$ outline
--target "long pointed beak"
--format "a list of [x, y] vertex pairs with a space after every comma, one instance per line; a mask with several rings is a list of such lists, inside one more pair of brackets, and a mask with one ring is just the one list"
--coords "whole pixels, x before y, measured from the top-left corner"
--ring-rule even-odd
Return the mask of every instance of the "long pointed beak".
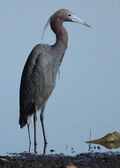
[[72, 13], [70, 17], [69, 15], [69, 18], [72, 22], [79, 23], [87, 27], [92, 28], [91, 26], [81, 19], [73, 14]]

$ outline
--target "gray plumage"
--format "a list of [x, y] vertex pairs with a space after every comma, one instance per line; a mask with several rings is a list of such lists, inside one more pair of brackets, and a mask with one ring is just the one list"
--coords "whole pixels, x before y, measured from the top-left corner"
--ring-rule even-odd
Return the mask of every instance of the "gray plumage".
[[62, 57], [63, 57], [65, 51], [61, 53], [61, 51], [56, 54], [56, 50], [52, 47], [48, 45], [38, 44], [38, 45], [34, 47], [27, 60], [25, 66], [23, 70], [21, 81], [20, 90], [20, 118], [19, 122], [21, 127], [23, 127], [26, 123], [27, 125], [27, 119], [28, 115], [30, 115], [34, 114], [35, 110], [39, 110], [46, 102], [48, 98], [51, 94], [55, 86], [55, 84], [56, 76], [60, 66]]
[[21, 79], [20, 90], [20, 110], [19, 123], [21, 128], [25, 126], [27, 124], [28, 128], [29, 142], [31, 145], [31, 141], [29, 128], [29, 124], [28, 120], [29, 116], [33, 115], [34, 123], [34, 151], [36, 154], [36, 112], [37, 110], [41, 110], [40, 117], [41, 122], [44, 141], [44, 145], [46, 145], [47, 144], [45, 132], [43, 119], [43, 115], [46, 103], [53, 90], [55, 86], [56, 77], [57, 73], [59, 70], [65, 52], [67, 47], [68, 41], [68, 37], [66, 29], [63, 26], [63, 22], [74, 22], [82, 24], [88, 27], [91, 27], [85, 22], [77, 17], [68, 10], [64, 9], [60, 9], [51, 16], [48, 22], [50, 25], [53, 32], [55, 33], [56, 37], [56, 41], [54, 45], [39, 44], [34, 47], [29, 56], [24, 67]]

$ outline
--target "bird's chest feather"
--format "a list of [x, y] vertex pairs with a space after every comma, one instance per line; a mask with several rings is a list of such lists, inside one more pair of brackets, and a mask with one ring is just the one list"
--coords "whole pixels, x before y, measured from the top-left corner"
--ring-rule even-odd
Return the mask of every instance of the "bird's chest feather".
[[[39, 55], [35, 61], [35, 65], [34, 67], [32, 76], [34, 76], [34, 78], [32, 78], [32, 80], [35, 84], [35, 97], [37, 94], [37, 99], [36, 101], [40, 100], [41, 103], [48, 99], [48, 98], [51, 94], [55, 86], [56, 76], [60, 66], [61, 61], [61, 57], [60, 55], [56, 55], [55, 52], [51, 51], [51, 47], [50, 49], [44, 52], [44, 54], [39, 54]], [[44, 97], [44, 101], [43, 99]]]
[[47, 55], [43, 58], [42, 63], [43, 61], [42, 67], [45, 78], [48, 83], [50, 83], [54, 81], [55, 83], [56, 76], [60, 66], [61, 60], [62, 55], [58, 54], [57, 55], [53, 52], [50, 52], [52, 53], [48, 55], [50, 56]]
[[53, 78], [53, 74], [51, 61], [49, 59], [45, 58], [41, 60], [40, 59], [39, 67], [38, 65], [39, 70], [37, 70], [41, 73], [39, 73], [39, 77], [37, 78], [41, 79], [39, 81], [40, 95], [43, 97], [44, 94], [44, 97], [48, 97], [51, 93], [54, 88], [55, 84], [55, 82]]

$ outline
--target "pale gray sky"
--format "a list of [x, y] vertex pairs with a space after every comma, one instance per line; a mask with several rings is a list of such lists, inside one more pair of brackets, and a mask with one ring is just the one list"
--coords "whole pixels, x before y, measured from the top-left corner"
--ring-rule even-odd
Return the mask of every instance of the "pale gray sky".
[[[5, 0], [0, 2], [0, 52], [1, 50], [0, 59], [0, 99], [1, 105], [0, 130], [1, 134], [0, 143], [0, 152], [21, 152], [27, 149], [27, 131], [25, 128], [21, 130], [18, 125], [19, 107], [18, 103], [19, 91], [19, 87], [22, 69], [28, 56], [35, 44], [42, 42], [52, 44], [54, 43], [55, 39], [53, 34], [49, 28], [47, 28], [43, 42], [41, 39], [43, 29], [50, 15], [60, 8], [64, 8], [68, 9], [91, 25], [94, 29], [90, 29], [80, 25], [72, 23], [64, 23], [69, 35], [69, 44], [61, 67], [60, 80], [58, 77], [56, 87], [48, 102], [45, 112], [45, 126], [49, 144], [49, 148], [54, 148], [58, 149], [58, 152], [63, 152], [59, 149], [60, 145], [62, 150], [66, 144], [78, 146], [80, 142], [86, 141], [89, 136], [89, 131], [91, 128], [94, 133], [94, 138], [114, 130], [119, 131], [120, 107], [120, 0], [85, 0], [57, 1], [53, 0], [49, 1], [31, 0], [22, 1], [14, 0]], [[40, 147], [43, 145], [42, 134], [38, 123], [38, 142]]]

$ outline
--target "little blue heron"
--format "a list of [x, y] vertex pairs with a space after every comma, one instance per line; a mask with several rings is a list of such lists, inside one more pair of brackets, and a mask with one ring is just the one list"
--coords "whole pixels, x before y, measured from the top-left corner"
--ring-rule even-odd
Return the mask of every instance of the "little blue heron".
[[47, 101], [52, 92], [55, 87], [56, 80], [56, 76], [58, 72], [66, 50], [68, 42], [68, 35], [66, 30], [63, 26], [63, 22], [74, 22], [79, 23], [88, 27], [91, 27], [88, 24], [78, 17], [74, 15], [71, 11], [65, 9], [61, 9], [57, 11], [50, 17], [49, 22], [52, 30], [55, 34], [56, 36], [56, 40], [55, 44], [51, 45], [43, 44], [39, 44], [34, 47], [29, 56], [24, 67], [22, 74], [20, 88], [20, 110], [19, 123], [21, 128], [22, 128], [27, 124], [29, 140], [29, 145], [31, 145], [31, 142], [29, 126], [30, 122], [29, 123], [29, 119], [33, 114], [34, 128], [34, 151], [36, 154], [36, 121], [37, 117], [36, 115], [36, 111], [41, 110], [40, 114], [40, 118], [42, 129], [44, 141], [44, 145], [45, 147], [47, 143], [46, 136], [44, 126], [44, 111], [46, 104]]

